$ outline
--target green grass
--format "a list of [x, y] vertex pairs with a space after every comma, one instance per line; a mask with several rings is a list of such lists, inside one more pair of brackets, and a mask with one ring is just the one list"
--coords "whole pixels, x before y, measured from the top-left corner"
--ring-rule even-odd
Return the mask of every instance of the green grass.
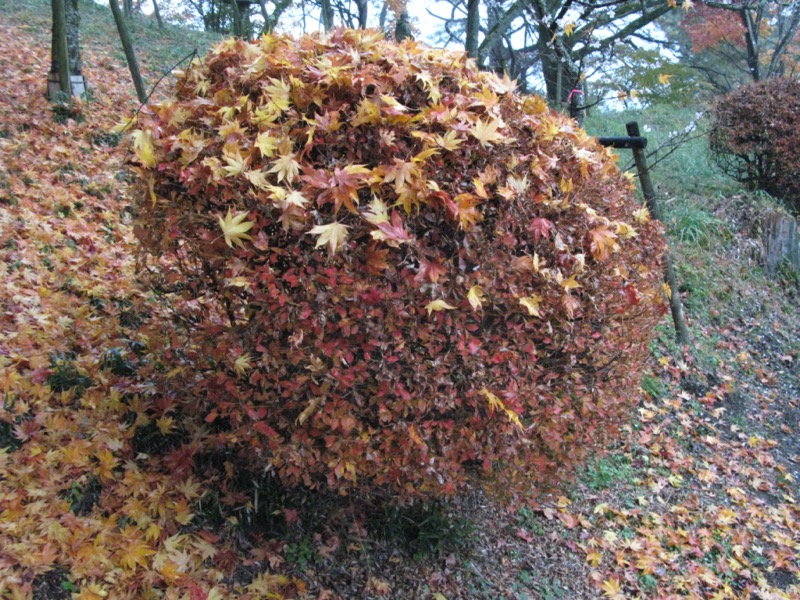
[[648, 395], [651, 399], [657, 401], [664, 397], [668, 392], [668, 387], [662, 380], [649, 374], [645, 374], [642, 378], [641, 387]]
[[595, 491], [599, 491], [613, 487], [615, 484], [629, 481], [633, 476], [633, 469], [628, 458], [623, 455], [611, 455], [595, 459], [587, 463], [585, 470], [580, 479], [584, 483], [591, 489]]
[[675, 195], [662, 200], [662, 219], [669, 235], [687, 245], [705, 248], [724, 245], [730, 234], [724, 222], [715, 216], [709, 207], [709, 203], [698, 196], [689, 196]]

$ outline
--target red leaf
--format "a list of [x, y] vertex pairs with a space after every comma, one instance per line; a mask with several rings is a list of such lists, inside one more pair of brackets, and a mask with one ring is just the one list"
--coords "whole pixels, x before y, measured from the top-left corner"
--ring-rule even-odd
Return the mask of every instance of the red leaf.
[[419, 271], [413, 280], [420, 282], [426, 280], [430, 282], [436, 283], [442, 274], [446, 273], [446, 270], [440, 263], [421, 259], [420, 264]]
[[534, 237], [534, 241], [537, 241], [541, 238], [549, 236], [549, 232], [553, 229], [553, 222], [545, 218], [541, 218], [537, 217], [532, 220], [527, 230], [532, 233]]

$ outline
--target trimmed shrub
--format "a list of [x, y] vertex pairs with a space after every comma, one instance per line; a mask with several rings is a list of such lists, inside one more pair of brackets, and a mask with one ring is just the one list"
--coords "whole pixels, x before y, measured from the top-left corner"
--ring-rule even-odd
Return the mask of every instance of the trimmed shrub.
[[192, 343], [183, 354], [201, 374], [196, 411], [226, 439], [247, 443], [252, 457], [273, 469], [287, 483], [341, 490], [379, 486], [404, 496], [454, 492], [480, 475], [499, 490], [555, 480], [615, 429], [634, 404], [649, 341], [665, 306], [661, 282], [662, 230], [633, 199], [631, 183], [616, 169], [614, 156], [539, 98], [514, 94], [512, 82], [480, 71], [463, 54], [431, 50], [409, 40], [399, 47], [371, 32], [339, 30], [326, 37], [265, 37], [255, 43], [227, 40], [179, 76], [176, 99], [149, 108], [133, 137], [142, 182], [137, 233], [145, 248], [159, 257], [166, 278], [185, 290], [177, 314], [192, 325]]
[[724, 173], [754, 189], [764, 190], [774, 197], [785, 201], [790, 208], [796, 211], [800, 210], [800, 81], [780, 78], [750, 84], [737, 89], [723, 97], [713, 106], [711, 113], [710, 146], [714, 159]]

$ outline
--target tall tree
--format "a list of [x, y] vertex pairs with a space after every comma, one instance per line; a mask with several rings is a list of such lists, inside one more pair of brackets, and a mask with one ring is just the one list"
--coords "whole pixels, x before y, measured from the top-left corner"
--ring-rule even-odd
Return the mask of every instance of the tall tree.
[[[55, 58], [51, 63], [51, 72], [55, 72], [58, 76], [60, 91], [70, 96], [72, 94], [69, 59], [67, 43], [67, 30], [66, 21], [65, 0], [52, 0], [53, 24], [53, 32], [52, 53]], [[56, 94], [49, 91], [50, 99], [54, 101]]]
[[443, 42], [461, 42], [468, 54], [476, 59], [481, 67], [488, 68], [500, 63], [511, 70], [510, 75], [523, 81], [537, 76], [543, 80], [548, 100], [555, 105], [563, 106], [569, 98], [578, 97], [585, 63], [589, 57], [607, 52], [620, 42], [633, 43], [644, 29], [676, 5], [675, 0], [482, 0], [491, 19], [483, 19], [479, 0], [446, 0], [450, 5], [450, 16], [443, 16], [429, 9], [429, 13], [443, 20]]
[[163, 30], [164, 26], [159, 7], [157, 0], [151, 0], [153, 5], [154, 13], [156, 17], [159, 29]]
[[769, 1], [765, 0], [737, 0], [721, 1], [709, 0], [696, 6], [682, 21], [682, 26], [689, 38], [693, 54], [690, 60], [693, 67], [703, 73], [709, 83], [718, 90], [727, 91], [743, 83], [787, 75], [796, 75], [800, 59], [800, 0]]
[[332, 5], [330, 0], [320, 0], [321, 22], [325, 31], [329, 31], [333, 28], [334, 20], [334, 14]]
[[144, 104], [147, 99], [147, 95], [130, 35], [123, 15], [117, 0], [109, 0], [109, 5], [113, 14], [134, 85], [140, 103]]
[[51, 4], [53, 16], [53, 22], [51, 52], [51, 64], [48, 88], [48, 97], [52, 100], [56, 99], [60, 92], [75, 95], [82, 93], [84, 85], [77, 86], [73, 89], [71, 77], [80, 76], [82, 82], [82, 65], [80, 47], [80, 14], [77, 0], [52, 0]]
[[260, 10], [264, 23], [262, 27], [262, 33], [269, 33], [275, 28], [278, 23], [280, 18], [285, 11], [290, 8], [292, 4], [292, 0], [276, 0], [272, 3], [273, 7], [271, 14], [267, 9], [265, 0], [258, 0]]

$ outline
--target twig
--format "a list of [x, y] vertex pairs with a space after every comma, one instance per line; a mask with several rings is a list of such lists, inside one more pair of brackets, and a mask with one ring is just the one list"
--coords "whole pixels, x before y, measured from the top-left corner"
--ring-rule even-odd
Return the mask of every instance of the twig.
[[[197, 55], [197, 49], [195, 48], [183, 58], [163, 73], [161, 76], [153, 86], [145, 99], [136, 110], [133, 116], [126, 125], [119, 133], [122, 134], [132, 125], [138, 115], [147, 103], [163, 80], [179, 66], [188, 59], [194, 59]], [[185, 81], [184, 81], [178, 91], [178, 95], [182, 91]]]

